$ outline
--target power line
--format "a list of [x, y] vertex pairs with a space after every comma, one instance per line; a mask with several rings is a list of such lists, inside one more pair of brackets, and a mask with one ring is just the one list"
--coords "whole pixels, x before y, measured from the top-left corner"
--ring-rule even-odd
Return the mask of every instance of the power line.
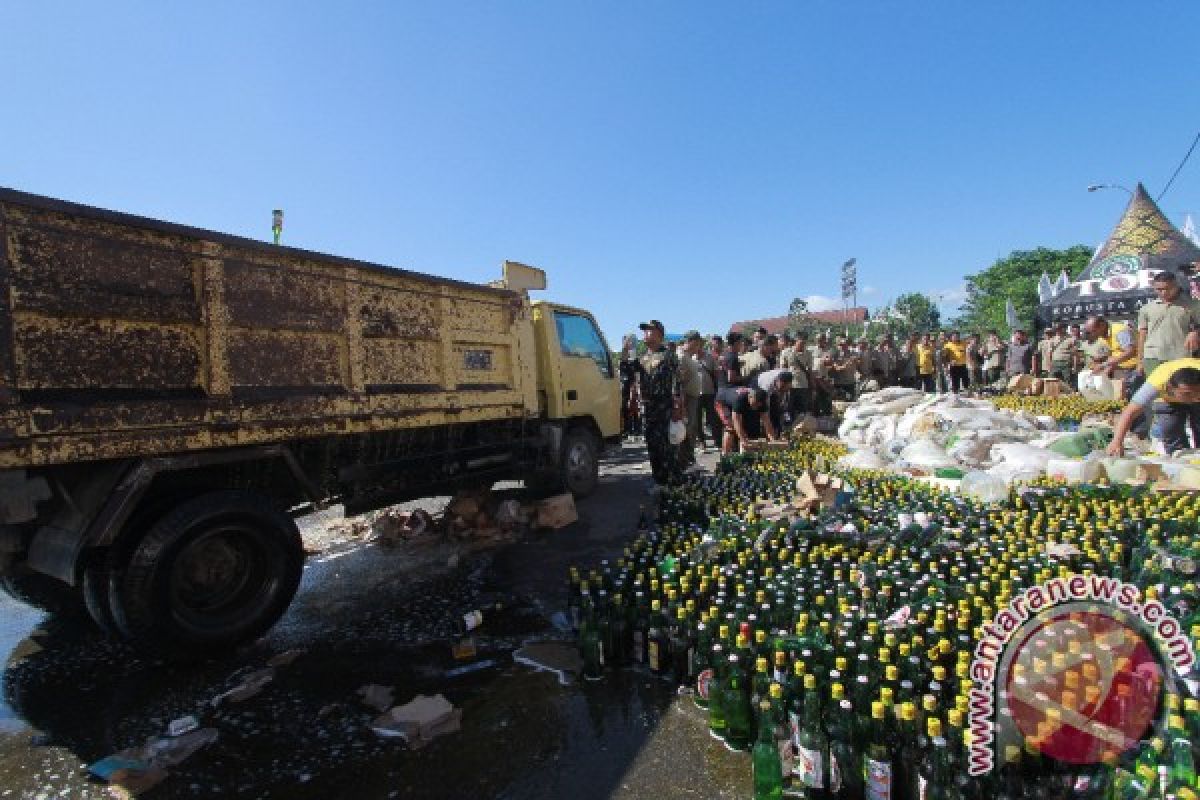
[[1156, 200], [1157, 203], [1161, 199], [1169, 189], [1200, 141], [1200, 133], [1198, 133], [1180, 164], [1172, 175], [1168, 182]]

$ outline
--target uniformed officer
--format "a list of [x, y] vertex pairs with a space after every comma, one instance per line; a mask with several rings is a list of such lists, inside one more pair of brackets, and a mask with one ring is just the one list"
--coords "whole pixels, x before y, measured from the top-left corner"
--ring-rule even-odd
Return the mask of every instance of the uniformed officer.
[[660, 485], [676, 482], [681, 474], [678, 458], [678, 450], [669, 443], [669, 429], [672, 419], [682, 419], [681, 402], [681, 367], [677, 356], [669, 351], [664, 344], [665, 332], [662, 323], [656, 319], [640, 325], [646, 347], [645, 353], [639, 359], [639, 380], [643, 411], [644, 434], [655, 482]]
[[1177, 274], [1167, 270], [1156, 275], [1151, 282], [1157, 297], [1138, 311], [1137, 326], [1142, 373], [1147, 377], [1165, 362], [1188, 357], [1200, 347], [1200, 334], [1196, 333], [1200, 325], [1200, 305], [1184, 292]]

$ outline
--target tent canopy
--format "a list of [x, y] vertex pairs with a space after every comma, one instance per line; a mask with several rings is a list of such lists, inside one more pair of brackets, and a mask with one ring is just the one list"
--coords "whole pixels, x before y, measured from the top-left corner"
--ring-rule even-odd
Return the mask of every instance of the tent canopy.
[[1175, 271], [1188, 280], [1200, 258], [1200, 248], [1173, 226], [1139, 182], [1120, 220], [1107, 240], [1096, 252], [1088, 266], [1066, 286], [1050, 284], [1049, 279], [1039, 282], [1038, 324], [1043, 328], [1052, 324], [1080, 322], [1093, 315], [1122, 319], [1132, 318], [1141, 306], [1153, 299], [1151, 278], [1160, 271]]

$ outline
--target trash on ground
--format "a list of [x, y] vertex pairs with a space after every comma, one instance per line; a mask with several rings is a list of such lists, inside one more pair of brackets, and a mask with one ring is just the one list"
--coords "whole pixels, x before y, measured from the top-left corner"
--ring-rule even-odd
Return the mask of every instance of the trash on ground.
[[541, 671], [547, 671], [556, 674], [561, 685], [569, 685], [582, 671], [583, 663], [578, 648], [569, 643], [557, 642], [534, 642], [526, 645], [513, 653], [513, 661]]
[[477, 653], [477, 644], [474, 637], [464, 637], [451, 644], [451, 653], [453, 658], [458, 661], [467, 660], [475, 657]]
[[371, 729], [378, 735], [388, 738], [394, 737], [404, 739], [411, 748], [418, 749], [439, 736], [457, 732], [461, 726], [461, 710], [455, 708], [442, 694], [434, 696], [418, 695], [414, 700], [402, 706], [396, 706], [372, 722]]
[[277, 654], [266, 662], [269, 667], [276, 668], [290, 665], [301, 655], [305, 652], [304, 649], [293, 649]]
[[372, 523], [372, 539], [384, 544], [397, 544], [404, 541], [434, 531], [434, 522], [429, 513], [421, 509], [406, 511], [395, 509], [388, 509], [377, 515]]
[[169, 737], [153, 737], [140, 747], [126, 749], [91, 764], [88, 769], [92, 774], [135, 795], [147, 791], [162, 782], [168, 775], [167, 768], [181, 764], [202, 748], [217, 741], [219, 732], [214, 728], [200, 728]]
[[168, 726], [168, 734], [173, 737], [178, 737], [195, 730], [199, 727], [199, 722], [195, 716], [188, 715], [171, 721]]
[[155, 738], [148, 741], [146, 745], [134, 752], [155, 766], [162, 767], [169, 767], [177, 765], [191, 757], [195, 752], [217, 741], [219, 732], [214, 728], [201, 728], [176, 737], [168, 738]]
[[536, 504], [537, 514], [535, 525], [540, 528], [560, 529], [578, 520], [578, 516], [573, 496], [569, 492], [545, 499]]
[[266, 667], [247, 674], [238, 685], [213, 698], [211, 705], [215, 708], [225, 703], [238, 703], [255, 696], [274, 679], [275, 671], [270, 667]]
[[485, 659], [469, 664], [445, 671], [445, 676], [451, 678], [485, 670], [498, 665], [494, 659]]
[[394, 687], [372, 684], [361, 687], [357, 692], [361, 699], [362, 703], [368, 707], [378, 711], [385, 711], [394, 704]]

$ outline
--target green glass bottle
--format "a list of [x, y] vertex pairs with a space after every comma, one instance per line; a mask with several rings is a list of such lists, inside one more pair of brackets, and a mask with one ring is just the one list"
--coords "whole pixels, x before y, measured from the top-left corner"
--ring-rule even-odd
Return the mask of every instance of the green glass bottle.
[[693, 669], [695, 673], [695, 682], [693, 696], [693, 701], [699, 708], [708, 709], [710, 702], [710, 696], [714, 672], [713, 667], [713, 644], [708, 624], [703, 621], [697, 625], [697, 642], [694, 650]]
[[817, 688], [816, 675], [810, 674], [804, 676], [804, 693], [803, 708], [795, 741], [795, 764], [793, 770], [798, 787], [802, 790], [797, 796], [807, 798], [823, 797], [827, 785], [829, 740], [824, 728], [821, 712], [821, 697]]
[[771, 684], [771, 676], [768, 670], [769, 664], [766, 658], [761, 657], [756, 659], [754, 673], [751, 686], [751, 703], [753, 709], [757, 710], [761, 701], [768, 698], [769, 689]]
[[671, 676], [674, 683], [679, 686], [690, 686], [694, 675], [695, 647], [695, 641], [692, 637], [690, 627], [687, 620], [687, 611], [683, 606], [676, 610], [676, 618], [669, 630], [669, 647], [671, 655]]
[[646, 634], [647, 667], [655, 674], [664, 675], [670, 673], [670, 644], [666, 618], [662, 611], [661, 602], [658, 598], [651, 601], [651, 613]]
[[885, 704], [879, 700], [871, 703], [871, 717], [863, 757], [863, 769], [864, 797], [868, 800], [892, 800], [899, 797], [894, 790], [894, 764]]
[[712, 647], [712, 677], [708, 684], [708, 708], [710, 733], [713, 737], [723, 741], [727, 734], [725, 691], [726, 674], [728, 666], [723, 646], [719, 643]]
[[765, 700], [760, 703], [758, 734], [752, 753], [754, 796], [755, 800], [781, 800], [783, 793], [783, 768], [777, 743], [776, 734], [770, 702]]
[[589, 598], [585, 592], [583, 602], [583, 615], [581, 623], [579, 639], [583, 667], [582, 674], [585, 679], [590, 681], [599, 680], [603, 677], [604, 663], [604, 651], [600, 633], [596, 623], [595, 610]]
[[746, 750], [750, 748], [754, 733], [753, 722], [753, 713], [751, 709], [749, 679], [744, 671], [737, 653], [728, 656], [728, 667], [722, 699], [725, 714], [726, 728], [725, 740], [730, 747], [737, 750]]
[[916, 777], [913, 796], [918, 800], [943, 800], [951, 795], [953, 781], [951, 752], [943, 733], [941, 720], [936, 717], [929, 717], [926, 724], [928, 743], [914, 772]]
[[829, 797], [833, 800], [855, 800], [863, 796], [862, 771], [854, 727], [855, 712], [851, 702], [843, 697], [840, 685], [835, 685], [833, 696], [835, 707], [827, 718], [826, 726], [829, 742]]
[[1183, 787], [1197, 787], [1197, 775], [1193, 758], [1192, 743], [1188, 734], [1185, 720], [1182, 715], [1175, 714], [1169, 717], [1168, 732], [1170, 759], [1169, 766], [1168, 789]]

